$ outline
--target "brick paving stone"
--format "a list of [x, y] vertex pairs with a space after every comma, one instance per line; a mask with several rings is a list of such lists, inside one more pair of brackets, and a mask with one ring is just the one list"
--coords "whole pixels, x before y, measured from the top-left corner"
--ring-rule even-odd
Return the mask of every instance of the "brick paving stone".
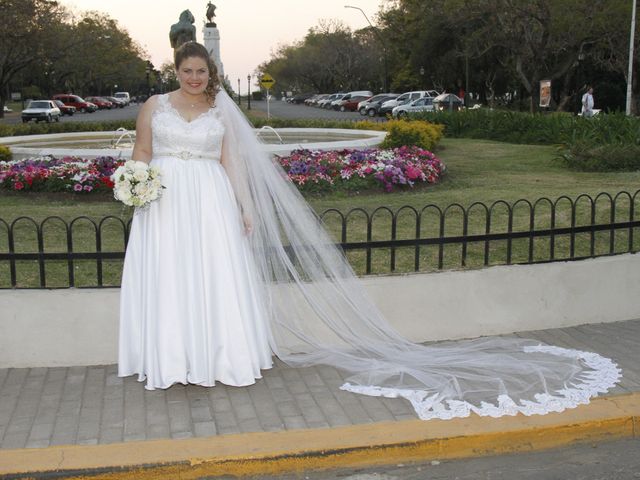
[[191, 407], [190, 410], [191, 421], [194, 423], [204, 422], [211, 421], [213, 418], [211, 408], [207, 405], [196, 407]]
[[239, 421], [239, 428], [242, 433], [259, 432], [263, 431], [262, 425], [260, 423], [258, 419], [254, 417], [255, 418], [250, 418], [244, 419]]
[[405, 417], [408, 415], [412, 415], [416, 418], [418, 418], [409, 401], [405, 400], [401, 398], [389, 398], [381, 397], [380, 399], [384, 405], [396, 419], [400, 416]]
[[374, 422], [391, 421], [394, 419], [392, 414], [386, 407], [382, 401], [380, 397], [373, 397], [362, 395], [358, 395], [360, 396], [359, 400], [368, 414]]
[[5, 433], [5, 436], [0, 448], [5, 449], [18, 449], [25, 448], [27, 443], [28, 433], [17, 433], [9, 435], [8, 433]]
[[257, 414], [257, 417], [264, 431], [277, 431], [283, 429], [283, 423], [273, 397], [265, 382], [260, 381], [247, 389], [251, 398], [252, 402]]
[[171, 433], [191, 431], [192, 429], [191, 412], [185, 395], [183, 400], [177, 401], [175, 400], [169, 401], [167, 406]]
[[285, 388], [274, 388], [269, 390], [271, 390], [271, 394], [274, 399], [276, 403], [284, 402], [293, 401], [294, 399], [293, 395]]
[[79, 417], [76, 415], [69, 416], [61, 415], [57, 415], [51, 439], [51, 445], [66, 445], [75, 443], [77, 435], [79, 421]]
[[157, 439], [170, 438], [171, 435], [169, 425], [163, 423], [161, 424], [151, 424], [147, 425], [146, 432], [146, 439]]
[[329, 425], [327, 421], [312, 395], [309, 393], [305, 393], [301, 394], [294, 395], [296, 401], [300, 407], [302, 414], [307, 424], [312, 428], [317, 428], [328, 427]]
[[286, 429], [289, 430], [305, 429], [310, 428], [303, 416], [295, 416], [291, 417], [284, 417], [283, 420]]
[[43, 439], [41, 440], [27, 440], [26, 445], [25, 443], [25, 448], [45, 448], [49, 447], [51, 443], [49, 439]]
[[98, 443], [104, 444], [107, 443], [116, 443], [123, 442], [124, 438], [121, 427], [110, 427], [104, 428], [100, 427], [100, 434], [98, 437]]
[[29, 441], [34, 440], [43, 440], [47, 439], [48, 440], [51, 436], [53, 432], [54, 427], [54, 423], [44, 423], [38, 424], [33, 425], [30, 431], [28, 439]]
[[300, 373], [295, 369], [291, 368], [283, 371], [282, 375], [286, 386], [287, 390], [293, 394], [298, 394], [307, 393], [308, 389], [306, 384], [303, 380]]
[[189, 430], [190, 431], [172, 432], [171, 433], [171, 438], [174, 439], [183, 439], [195, 437], [193, 432]]
[[34, 421], [35, 424], [54, 423], [56, 418], [60, 403], [60, 396], [54, 396], [48, 395], [41, 397], [37, 412]]
[[280, 376], [276, 376], [272, 375], [272, 376], [265, 377], [264, 380], [270, 390], [284, 388], [285, 384], [284, 379]]
[[236, 420], [229, 416], [216, 416], [214, 420], [218, 434], [222, 435], [231, 434], [236, 434], [241, 432], [240, 428]]
[[73, 400], [63, 400], [60, 404], [57, 412], [57, 416], [79, 416], [81, 407], [81, 397]]
[[290, 400], [286, 401], [280, 401], [276, 403], [277, 409], [281, 417], [292, 417], [301, 416], [302, 414], [300, 407], [294, 400]]
[[195, 436], [200, 437], [208, 437], [217, 435], [217, 431], [215, 422], [211, 421], [206, 422], [194, 422], [194, 430]]
[[372, 419], [358, 399], [359, 395], [339, 389], [332, 392], [334, 396], [353, 424], [370, 423]]
[[314, 393], [313, 397], [320, 409], [323, 413], [325, 418], [330, 426], [342, 426], [351, 424], [351, 421], [349, 417], [330, 391], [326, 391], [321, 393]]

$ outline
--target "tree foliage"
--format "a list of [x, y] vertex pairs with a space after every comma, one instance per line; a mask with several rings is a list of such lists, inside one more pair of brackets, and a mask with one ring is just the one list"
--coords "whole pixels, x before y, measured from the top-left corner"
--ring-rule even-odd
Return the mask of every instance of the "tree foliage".
[[139, 91], [148, 92], [146, 73], [147, 63], [146, 54], [142, 49], [117, 22], [108, 16], [97, 12], [88, 12], [75, 16], [58, 2], [51, 0], [0, 0], [0, 102], [0, 117], [9, 92], [21, 91], [24, 98], [48, 97], [56, 93], [71, 92], [83, 95], [107, 95], [116, 90]]
[[[379, 91], [382, 86], [384, 51], [391, 79], [391, 91], [399, 92], [423, 88], [433, 88], [443, 91], [472, 93], [475, 101], [492, 105], [500, 103], [534, 111], [538, 104], [539, 81], [552, 80], [552, 108], [576, 111], [586, 84], [593, 84], [601, 107], [613, 109], [622, 107], [626, 76], [631, 6], [630, 0], [390, 0], [386, 0], [377, 15], [375, 32], [368, 28], [353, 32], [339, 23], [324, 23], [310, 30], [302, 41], [280, 47], [257, 70], [272, 74], [284, 90], [329, 92], [352, 89], [368, 89]], [[636, 35], [636, 62], [640, 55], [640, 35]], [[634, 91], [637, 95], [638, 85], [636, 81]]]

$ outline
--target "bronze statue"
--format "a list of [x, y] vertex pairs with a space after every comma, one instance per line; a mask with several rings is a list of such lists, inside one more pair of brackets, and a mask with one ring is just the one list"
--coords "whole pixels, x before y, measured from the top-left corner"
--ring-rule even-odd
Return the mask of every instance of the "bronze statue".
[[180, 14], [179, 21], [171, 26], [169, 35], [172, 48], [176, 49], [177, 48], [184, 43], [191, 41], [196, 41], [196, 28], [194, 25], [195, 19], [190, 10], [185, 10]]
[[216, 23], [212, 19], [216, 16], [215, 14], [216, 6], [210, 2], [209, 2], [207, 6], [206, 16], [208, 20], [206, 27], [217, 27]]

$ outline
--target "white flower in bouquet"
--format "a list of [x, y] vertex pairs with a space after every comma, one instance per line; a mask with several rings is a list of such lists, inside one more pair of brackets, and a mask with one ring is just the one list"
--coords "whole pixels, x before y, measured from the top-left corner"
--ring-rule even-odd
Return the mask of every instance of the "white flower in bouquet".
[[163, 187], [161, 181], [161, 175], [158, 169], [150, 166], [144, 162], [129, 160], [123, 165], [117, 168], [111, 178], [114, 183], [114, 197], [126, 205], [137, 207], [145, 207], [150, 203], [160, 197]]

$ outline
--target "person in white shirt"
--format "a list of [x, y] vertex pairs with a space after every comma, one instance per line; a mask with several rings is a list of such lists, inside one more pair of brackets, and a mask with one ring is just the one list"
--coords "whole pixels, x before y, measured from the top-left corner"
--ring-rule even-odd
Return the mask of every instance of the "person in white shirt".
[[593, 92], [593, 88], [589, 86], [586, 93], [582, 97], [582, 108], [581, 112], [583, 117], [592, 117], [594, 114], [593, 108], [594, 106]]

